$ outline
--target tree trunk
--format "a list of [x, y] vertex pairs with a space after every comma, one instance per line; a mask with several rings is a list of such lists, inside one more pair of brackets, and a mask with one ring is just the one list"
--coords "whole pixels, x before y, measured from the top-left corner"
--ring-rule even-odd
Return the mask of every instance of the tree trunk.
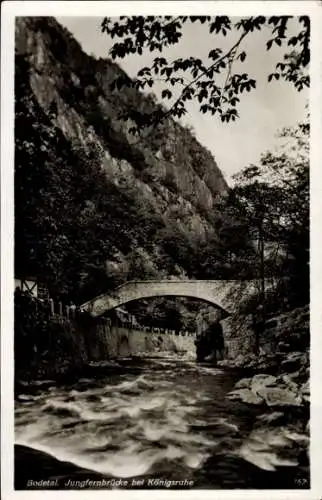
[[259, 228], [259, 240], [258, 245], [259, 249], [260, 265], [260, 301], [263, 305], [264, 304], [265, 298], [265, 274], [264, 253], [264, 242], [262, 222], [261, 220], [258, 230]]

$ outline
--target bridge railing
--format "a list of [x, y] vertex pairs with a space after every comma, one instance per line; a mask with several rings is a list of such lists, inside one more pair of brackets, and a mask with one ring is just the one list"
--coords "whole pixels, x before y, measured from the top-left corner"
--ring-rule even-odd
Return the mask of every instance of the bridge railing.
[[75, 319], [79, 313], [78, 309], [75, 304], [67, 305], [60, 301], [55, 300], [49, 297], [43, 298], [39, 298], [25, 291], [21, 291], [20, 289], [15, 291], [14, 297], [15, 305], [21, 308], [40, 312], [49, 319], [60, 319], [62, 320]]
[[101, 321], [115, 327], [126, 328], [130, 330], [143, 331], [149, 333], [161, 335], [191, 336], [193, 337], [197, 334], [193, 331], [189, 330], [177, 330], [166, 328], [160, 327], [156, 327], [149, 325], [143, 325], [136, 322], [126, 321], [119, 319], [112, 321], [108, 318], [104, 317], [100, 317], [100, 321]]
[[[56, 301], [52, 298], [40, 299], [25, 292], [15, 294], [15, 303], [20, 304], [23, 308], [24, 306], [30, 309], [41, 310], [48, 319], [62, 323], [69, 320], [71, 321], [81, 319], [84, 313], [75, 304], [67, 305], [60, 301]], [[110, 327], [115, 327], [126, 328], [130, 330], [137, 330], [152, 333], [152, 334], [190, 336], [195, 336], [195, 332], [184, 330], [177, 330], [166, 328], [140, 324], [136, 321], [128, 321], [117, 318], [113, 322], [111, 318], [101, 316], [98, 320]]]

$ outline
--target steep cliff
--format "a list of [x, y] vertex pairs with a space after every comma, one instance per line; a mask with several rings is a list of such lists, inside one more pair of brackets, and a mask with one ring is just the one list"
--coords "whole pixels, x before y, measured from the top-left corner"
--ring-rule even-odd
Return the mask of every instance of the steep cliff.
[[[23, 18], [16, 19], [16, 166], [16, 268], [19, 272], [45, 275], [53, 291], [66, 280], [66, 295], [73, 296], [82, 288], [84, 297], [109, 285], [101, 274], [109, 276], [119, 273], [123, 279], [178, 275], [202, 277], [197, 250], [208, 235], [214, 235], [214, 230], [208, 217], [214, 205], [215, 198], [227, 190], [227, 185], [220, 170], [209, 151], [200, 145], [189, 130], [170, 119], [152, 131], [144, 131], [139, 139], [128, 132], [132, 124], [122, 118], [130, 106], [145, 113], [153, 110], [158, 104], [153, 96], [143, 94], [132, 88], [111, 90], [111, 84], [122, 71], [116, 64], [107, 59], [96, 59], [85, 54], [76, 40], [53, 18]], [[91, 284], [95, 280], [96, 290]]]

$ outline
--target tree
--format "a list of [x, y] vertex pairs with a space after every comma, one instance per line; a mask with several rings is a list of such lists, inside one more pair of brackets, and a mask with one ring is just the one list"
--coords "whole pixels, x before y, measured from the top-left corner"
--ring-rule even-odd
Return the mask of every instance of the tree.
[[127, 275], [127, 281], [136, 280], [148, 279], [152, 279], [156, 277], [157, 273], [154, 268], [152, 262], [148, 260], [147, 255], [143, 252], [137, 249], [131, 251], [129, 255], [127, 255], [128, 270]]
[[248, 217], [243, 211], [242, 203], [237, 194], [236, 189], [230, 189], [227, 195], [217, 199], [211, 215], [211, 222], [215, 229], [215, 233], [212, 237], [208, 237], [206, 242], [201, 248], [201, 254], [200, 259], [203, 263], [203, 267], [206, 275], [214, 279], [252, 279], [256, 277], [256, 253], [252, 243], [251, 234]]
[[[303, 305], [309, 301], [309, 124], [308, 117], [305, 122], [299, 124], [295, 127], [283, 129], [279, 135], [279, 146], [276, 151], [263, 154], [259, 165], [248, 166], [234, 176], [236, 182], [226, 195], [217, 200], [211, 219], [216, 232], [199, 249], [199, 260], [202, 264], [203, 278], [224, 279], [257, 279], [259, 284], [257, 300], [269, 307], [275, 307], [282, 297], [292, 305]], [[268, 284], [278, 284], [277, 289], [279, 297], [271, 292], [265, 294]]]
[[[282, 130], [279, 136], [280, 145], [276, 152], [267, 152], [262, 156], [260, 165], [247, 167], [240, 173], [235, 176], [236, 185], [232, 190], [236, 208], [245, 219], [249, 228], [249, 233], [258, 241], [259, 249], [257, 256], [262, 295], [264, 300], [265, 281], [270, 273], [280, 276], [284, 284], [287, 284], [287, 293], [292, 304], [300, 304], [307, 303], [309, 299], [309, 130], [309, 119], [295, 127]], [[273, 245], [275, 249], [275, 258], [267, 258], [265, 250], [269, 245]]]
[[233, 19], [226, 16], [205, 16], [191, 17], [187, 16], [169, 17], [150, 16], [146, 17], [120, 17], [116, 23], [114, 18], [104, 18], [101, 25], [101, 30], [112, 38], [118, 39], [109, 51], [113, 59], [125, 57], [130, 54], [143, 54], [144, 50], [161, 53], [168, 47], [176, 44], [182, 39], [184, 25], [198, 22], [204, 25], [205, 33], [214, 34], [214, 41], [219, 34], [225, 37], [233, 31], [237, 36], [227, 51], [215, 46], [210, 50], [207, 61], [194, 57], [180, 58], [170, 61], [163, 56], [155, 57], [151, 66], [139, 69], [136, 77], [133, 81], [124, 73], [113, 82], [112, 87], [120, 89], [125, 86], [143, 90], [148, 87], [152, 88], [156, 80], [164, 82], [165, 86], [161, 98], [170, 105], [167, 110], [163, 105], [148, 113], [144, 113], [132, 108], [124, 118], [133, 120], [137, 125], [131, 128], [133, 133], [139, 133], [139, 127], [153, 125], [170, 116], [180, 118], [187, 112], [186, 105], [190, 100], [198, 100], [201, 113], [218, 114], [223, 122], [235, 121], [238, 116], [238, 105], [242, 94], [256, 88], [256, 80], [245, 73], [233, 72], [237, 61], [243, 63], [247, 58], [247, 54], [243, 47], [243, 41], [257, 31], [265, 31], [267, 52], [276, 45], [285, 49], [282, 60], [277, 63], [275, 69], [268, 74], [268, 81], [283, 79], [293, 84], [298, 91], [309, 86], [308, 66], [310, 59], [310, 20], [308, 16], [296, 17], [297, 33], [293, 32], [291, 25], [295, 18], [291, 16], [261, 16]]

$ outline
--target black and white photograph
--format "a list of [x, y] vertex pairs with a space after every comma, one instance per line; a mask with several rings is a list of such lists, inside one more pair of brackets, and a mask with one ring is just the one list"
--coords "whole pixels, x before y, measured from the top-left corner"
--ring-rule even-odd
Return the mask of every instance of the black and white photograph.
[[[307, 499], [312, 487], [311, 392], [310, 202], [312, 107], [312, 15], [302, 7], [316, 2], [297, 2], [298, 9], [271, 10], [255, 7], [256, 2], [235, 2], [249, 8], [225, 9], [226, 1], [208, 11], [183, 7], [185, 2], [165, 2], [177, 6], [153, 13], [153, 6], [164, 2], [76, 2], [80, 7], [14, 16], [13, 88], [12, 261], [8, 301], [13, 312], [12, 331], [1, 332], [12, 339], [12, 405], [2, 405], [13, 418], [12, 489], [19, 492], [133, 490], [182, 490], [182, 499], [191, 490], [213, 491], [214, 498], [223, 490], [255, 490], [263, 492], [294, 490]], [[22, 2], [39, 5], [43, 9], [46, 2]]]

